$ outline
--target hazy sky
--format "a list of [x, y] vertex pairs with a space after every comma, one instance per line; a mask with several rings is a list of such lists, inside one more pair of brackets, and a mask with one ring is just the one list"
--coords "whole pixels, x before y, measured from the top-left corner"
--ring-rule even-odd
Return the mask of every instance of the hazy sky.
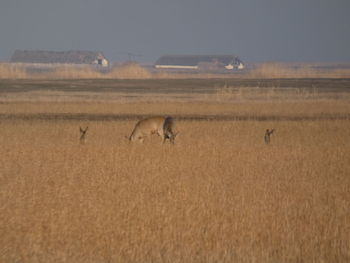
[[143, 55], [136, 60], [153, 63], [161, 54], [236, 54], [245, 62], [261, 61], [335, 61], [350, 62], [350, 0], [167, 0], [22, 0], [0, 0], [0, 60], [9, 60], [15, 49], [72, 50], [102, 50], [110, 60], [128, 60], [128, 53]]

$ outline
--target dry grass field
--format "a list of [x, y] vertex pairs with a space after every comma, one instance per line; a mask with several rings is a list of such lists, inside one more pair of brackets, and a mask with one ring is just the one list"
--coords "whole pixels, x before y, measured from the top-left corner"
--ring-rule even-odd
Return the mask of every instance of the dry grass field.
[[[350, 100], [321, 99], [290, 101], [269, 100], [265, 101], [243, 101], [229, 102], [216, 100], [192, 103], [170, 102], [133, 102], [104, 103], [58, 102], [8, 101], [3, 96], [0, 107], [0, 262], [267, 262], [350, 262]], [[142, 115], [170, 114], [178, 117], [177, 128], [179, 132], [175, 145], [162, 144], [160, 137], [154, 136], [142, 143], [130, 144], [125, 138]], [[85, 145], [79, 142], [79, 126], [89, 128]], [[267, 128], [275, 128], [269, 145], [264, 144], [264, 133]], [[109, 116], [125, 116], [120, 118]]]
[[350, 68], [348, 63], [292, 63], [272, 62], [253, 64], [247, 66], [251, 69], [239, 71], [211, 71], [195, 70], [183, 71], [155, 70], [154, 68], [142, 66], [136, 63], [127, 63], [117, 64], [110, 68], [103, 70], [100, 68], [89, 65], [79, 64], [40, 64], [12, 63], [0, 62], [0, 79], [68, 79], [72, 80], [77, 79], [113, 79], [111, 80], [120, 79], [181, 79], [200, 78], [205, 79], [220, 78], [231, 79], [229, 78], [262, 79], [285, 78], [330, 78], [334, 79], [345, 78], [349, 78], [350, 74]]

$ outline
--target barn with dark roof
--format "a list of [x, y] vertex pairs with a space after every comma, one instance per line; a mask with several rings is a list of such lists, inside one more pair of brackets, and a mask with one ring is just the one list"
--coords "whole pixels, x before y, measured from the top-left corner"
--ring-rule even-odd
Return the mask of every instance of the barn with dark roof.
[[92, 64], [104, 66], [108, 66], [108, 61], [102, 52], [94, 51], [79, 51], [75, 50], [67, 51], [54, 51], [32, 50], [16, 50], [11, 58], [11, 62], [16, 63], [32, 63], [55, 64]]
[[155, 64], [155, 68], [172, 69], [197, 69], [206, 68], [239, 69], [243, 69], [244, 65], [242, 61], [236, 56], [230, 55], [164, 55], [157, 60]]

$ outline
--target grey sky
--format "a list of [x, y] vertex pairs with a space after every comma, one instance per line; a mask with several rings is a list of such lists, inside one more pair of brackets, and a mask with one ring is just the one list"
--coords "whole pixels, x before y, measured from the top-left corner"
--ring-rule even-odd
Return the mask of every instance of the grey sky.
[[246, 61], [333, 61], [350, 62], [350, 0], [344, 0], [171, 0], [12, 0], [0, 0], [0, 60], [8, 60], [15, 49], [76, 50], [102, 50], [110, 60], [127, 60], [127, 52], [143, 55], [137, 59], [146, 62], [153, 62], [162, 54], [236, 54]]

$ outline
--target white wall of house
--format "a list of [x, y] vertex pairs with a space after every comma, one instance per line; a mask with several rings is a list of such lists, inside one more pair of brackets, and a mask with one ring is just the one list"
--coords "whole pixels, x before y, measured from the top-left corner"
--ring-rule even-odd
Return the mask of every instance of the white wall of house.
[[241, 63], [238, 65], [238, 69], [244, 69], [245, 67], [243, 63]]
[[108, 60], [104, 59], [102, 61], [102, 66], [107, 67], [108, 65]]

